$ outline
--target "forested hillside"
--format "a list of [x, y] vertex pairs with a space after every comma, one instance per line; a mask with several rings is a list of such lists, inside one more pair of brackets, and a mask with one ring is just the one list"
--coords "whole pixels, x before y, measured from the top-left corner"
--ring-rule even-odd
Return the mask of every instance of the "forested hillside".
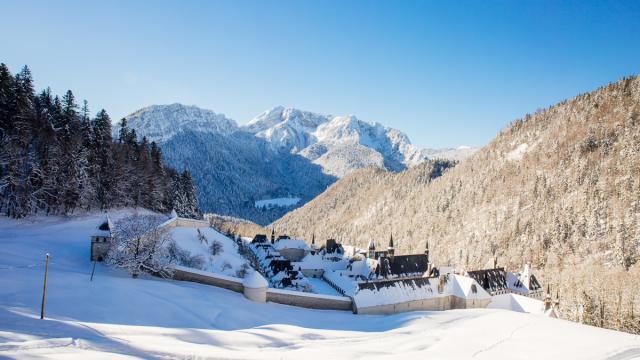
[[[223, 114], [177, 103], [168, 105], [155, 105], [143, 108], [125, 117], [130, 127], [135, 130], [139, 139], [145, 136], [158, 142], [169, 165], [178, 169], [189, 168], [198, 189], [198, 198], [203, 211], [246, 219], [265, 225], [279, 218], [289, 211], [302, 205], [322, 192], [337, 179], [356, 169], [374, 166], [398, 172], [429, 159], [443, 158], [463, 160], [477, 149], [466, 147], [440, 150], [419, 148], [411, 144], [406, 134], [378, 123], [360, 120], [354, 116], [340, 116], [326, 115], [278, 106], [262, 113], [241, 127]], [[296, 198], [285, 206], [272, 199]], [[272, 206], [262, 207], [259, 202], [270, 202]]]
[[195, 184], [198, 184], [200, 205], [204, 211], [248, 219], [260, 224], [268, 224], [294, 208], [282, 206], [263, 208], [256, 207], [255, 202], [259, 200], [292, 196], [300, 198], [302, 203], [308, 201], [323, 191], [335, 181], [335, 177], [323, 173], [320, 167], [297, 155], [270, 151], [269, 145], [263, 140], [245, 132], [238, 132], [228, 135], [213, 133], [183, 131], [161, 145], [167, 162], [178, 169], [191, 169]]
[[515, 270], [527, 262], [539, 269], [544, 283], [549, 284], [553, 295], [559, 296], [562, 316], [580, 322], [638, 333], [640, 329], [640, 191], [640, 79], [633, 76], [514, 121], [489, 144], [464, 162], [434, 180], [427, 176], [429, 169], [417, 167], [398, 174], [372, 169], [358, 171], [340, 180], [316, 199], [274, 223], [277, 232], [285, 232], [310, 238], [312, 233], [322, 237], [337, 237], [344, 242], [364, 246], [371, 238], [383, 247], [392, 232], [397, 253], [420, 252], [429, 240], [433, 260], [440, 265], [450, 264], [468, 270], [483, 268], [497, 256], [499, 265]]
[[167, 212], [174, 208], [182, 216], [195, 217], [200, 215], [193, 185], [188, 170], [180, 174], [164, 165], [161, 151], [155, 143], [150, 143], [144, 138], [138, 140], [134, 131], [128, 129], [125, 122], [120, 129], [118, 140], [112, 139], [111, 120], [104, 109], [99, 111], [95, 117], [91, 117], [88, 104], [85, 100], [81, 107], [70, 89], [61, 98], [52, 94], [48, 88], [36, 94], [31, 73], [27, 66], [13, 76], [5, 64], [0, 64], [0, 210], [8, 216], [18, 218], [33, 214], [69, 214], [80, 211], [118, 207], [143, 207], [153, 210]]

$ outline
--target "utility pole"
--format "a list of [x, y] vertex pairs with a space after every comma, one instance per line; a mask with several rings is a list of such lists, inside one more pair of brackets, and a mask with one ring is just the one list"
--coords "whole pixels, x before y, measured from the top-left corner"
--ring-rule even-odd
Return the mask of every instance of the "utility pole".
[[93, 267], [90, 280], [91, 282], [93, 279], [96, 266], [96, 262], [98, 261], [94, 260], [93, 265]]
[[47, 253], [46, 256], [45, 265], [45, 269], [44, 282], [42, 299], [41, 310], [41, 319], [44, 319], [44, 311], [46, 296], [46, 292], [48, 273], [49, 253]]

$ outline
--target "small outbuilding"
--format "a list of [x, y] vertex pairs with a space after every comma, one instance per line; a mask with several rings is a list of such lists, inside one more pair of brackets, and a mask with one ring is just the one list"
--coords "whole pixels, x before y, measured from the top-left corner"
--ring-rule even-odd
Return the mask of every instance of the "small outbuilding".
[[106, 257], [112, 236], [113, 225], [108, 215], [106, 215], [104, 220], [97, 226], [91, 235], [91, 242], [90, 261], [103, 261]]

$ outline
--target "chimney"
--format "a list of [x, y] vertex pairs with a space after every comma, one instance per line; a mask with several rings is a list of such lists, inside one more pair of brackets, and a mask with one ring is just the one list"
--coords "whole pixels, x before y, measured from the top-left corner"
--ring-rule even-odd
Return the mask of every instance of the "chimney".
[[547, 311], [551, 308], [552, 302], [550, 291], [550, 286], [551, 285], [547, 284], [547, 289], [544, 301], [544, 309], [545, 313]]

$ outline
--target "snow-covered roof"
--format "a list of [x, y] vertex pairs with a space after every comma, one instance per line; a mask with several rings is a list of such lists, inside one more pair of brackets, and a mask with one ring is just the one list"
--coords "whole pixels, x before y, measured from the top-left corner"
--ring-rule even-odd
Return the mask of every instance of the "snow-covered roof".
[[113, 224], [109, 216], [107, 214], [104, 219], [102, 221], [94, 230], [91, 236], [109, 237], [111, 236], [111, 232], [114, 228]]
[[308, 254], [299, 262], [294, 263], [294, 268], [309, 269], [324, 269], [325, 263], [320, 254], [311, 255], [313, 254]]
[[458, 297], [466, 299], [490, 299], [491, 295], [486, 291], [472, 278], [454, 274], [449, 276], [452, 283], [451, 290], [451, 294]]
[[289, 249], [296, 249], [307, 250], [310, 248], [304, 240], [294, 239], [281, 239], [277, 241], [276, 241], [274, 245], [274, 248], [278, 250]]
[[358, 284], [359, 288], [353, 297], [353, 299], [357, 307], [364, 307], [393, 304], [442, 296], [447, 294], [439, 294], [437, 290], [437, 281], [432, 281], [428, 278], [417, 278], [415, 279], [409, 279], [371, 282]]
[[268, 287], [268, 283], [264, 277], [257, 271], [253, 271], [252, 273], [248, 275], [244, 278], [243, 285], [248, 288], [266, 288]]
[[529, 265], [525, 265], [523, 272], [515, 273], [507, 272], [506, 275], [507, 285], [510, 290], [521, 293], [527, 294], [541, 289], [542, 287], [535, 276], [532, 269]]
[[365, 259], [353, 261], [350, 265], [351, 269], [351, 274], [358, 275], [368, 278], [370, 274], [374, 271], [377, 264], [377, 260], [371, 259], [365, 258]]

